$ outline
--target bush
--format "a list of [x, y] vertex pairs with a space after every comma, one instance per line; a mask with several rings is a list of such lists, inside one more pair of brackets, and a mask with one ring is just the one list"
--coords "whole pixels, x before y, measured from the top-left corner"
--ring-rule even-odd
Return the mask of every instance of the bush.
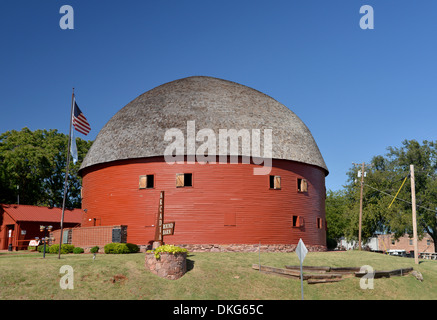
[[107, 254], [122, 254], [129, 253], [129, 249], [125, 243], [109, 243], [104, 246], [104, 252]]
[[172, 245], [162, 245], [153, 250], [148, 250], [147, 253], [154, 253], [156, 259], [159, 259], [160, 257], [160, 253], [169, 253], [173, 254], [180, 253], [185, 253], [189, 251], [187, 249]]
[[[59, 245], [57, 244], [55, 244], [49, 247], [46, 247], [46, 252], [52, 253], [54, 254], [59, 252]], [[63, 253], [62, 251], [62, 247], [61, 249], [61, 253]]]
[[92, 253], [97, 253], [99, 250], [99, 246], [95, 246], [91, 248], [90, 251]]
[[135, 253], [139, 252], [140, 248], [139, 249], [138, 245], [130, 243], [126, 243], [127, 246], [129, 250], [129, 253]]
[[79, 254], [84, 253], [84, 249], [79, 247], [75, 247], [73, 250], [74, 255], [75, 254]]
[[[61, 254], [73, 253], [74, 245], [68, 244], [62, 244], [61, 249]], [[52, 244], [54, 245], [50, 246], [48, 252], [54, 254], [59, 252], [59, 244]], [[46, 247], [46, 251], [47, 253], [47, 249]]]
[[[37, 251], [41, 253], [43, 253], [44, 248], [44, 244], [41, 245], [40, 244], [37, 248]], [[49, 251], [49, 245], [46, 245], [46, 253], [50, 252]]]
[[109, 243], [104, 246], [104, 252], [107, 254], [118, 254], [135, 253], [139, 251], [139, 247], [135, 244], [129, 243]]
[[116, 243], [109, 243], [104, 246], [104, 250], [105, 254], [113, 254], [115, 250], [115, 247]]

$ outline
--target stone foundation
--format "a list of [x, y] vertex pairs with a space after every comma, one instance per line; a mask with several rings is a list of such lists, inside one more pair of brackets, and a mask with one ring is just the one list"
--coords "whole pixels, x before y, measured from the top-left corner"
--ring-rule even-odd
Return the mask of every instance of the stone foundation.
[[[186, 249], [190, 252], [258, 252], [259, 244], [228, 244], [224, 245], [216, 244], [175, 244], [175, 245]], [[261, 244], [260, 251], [263, 252], [294, 252], [298, 244]], [[327, 246], [315, 245], [313, 246], [309, 245], [305, 245], [310, 252], [323, 252], [327, 251]], [[148, 250], [152, 250], [152, 245], [138, 245], [140, 249], [140, 252], [144, 253]], [[85, 253], [89, 253], [91, 248], [92, 247], [84, 247]], [[98, 253], [104, 253], [104, 249], [102, 245]]]
[[145, 253], [145, 267], [155, 274], [159, 276], [167, 279], [174, 280], [181, 278], [185, 274], [187, 269], [186, 260], [187, 253], [177, 253], [173, 254], [169, 253], [160, 253], [160, 258], [156, 260], [154, 253]]
[[[293, 252], [296, 250], [297, 244], [235, 244], [194, 244], [176, 244], [176, 246], [187, 249], [190, 252], [259, 252], [257, 251], [266, 252]], [[305, 245], [309, 252], [323, 252], [327, 251], [327, 247], [320, 245]]]

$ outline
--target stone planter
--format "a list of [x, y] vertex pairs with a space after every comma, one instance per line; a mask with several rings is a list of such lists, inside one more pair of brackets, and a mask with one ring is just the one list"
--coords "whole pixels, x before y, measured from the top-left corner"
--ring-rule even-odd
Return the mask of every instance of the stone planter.
[[156, 260], [154, 253], [145, 253], [145, 267], [155, 274], [159, 276], [167, 279], [174, 280], [181, 278], [186, 272], [187, 268], [186, 259], [187, 253], [186, 252], [182, 253], [174, 253], [176, 254], [168, 253], [160, 253], [160, 258]]

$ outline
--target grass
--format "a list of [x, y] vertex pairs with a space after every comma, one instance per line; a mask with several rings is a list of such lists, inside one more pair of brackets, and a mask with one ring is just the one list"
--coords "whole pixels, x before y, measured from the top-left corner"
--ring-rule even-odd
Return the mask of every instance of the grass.
[[[258, 253], [189, 253], [188, 258], [189, 271], [181, 278], [177, 280], [162, 279], [144, 268], [144, 253], [116, 255], [99, 254], [94, 262], [91, 254], [76, 254], [62, 255], [60, 260], [56, 255], [47, 254], [44, 260], [41, 253], [0, 253], [0, 300], [26, 300], [47, 299], [62, 300], [66, 299], [89, 300], [99, 299], [134, 300], [144, 299], [149, 300], [285, 300], [300, 299], [300, 280], [261, 273], [251, 268], [252, 264], [257, 264], [259, 259]], [[396, 257], [367, 252], [349, 251], [341, 252], [308, 253], [303, 264], [336, 267], [358, 267], [369, 264], [375, 270], [388, 270], [411, 267], [422, 273], [424, 281], [420, 282], [411, 275], [374, 280], [374, 290], [361, 290], [359, 278], [347, 278], [340, 282], [309, 285], [304, 281], [304, 294], [306, 300], [378, 300], [382, 299], [407, 300], [437, 299], [437, 261], [421, 260], [419, 265], [414, 265], [414, 259]], [[261, 264], [283, 268], [286, 265], [299, 265], [296, 253], [261, 253]], [[62, 265], [70, 265], [74, 271], [74, 290], [61, 289], [59, 283], [63, 274], [59, 272]]]

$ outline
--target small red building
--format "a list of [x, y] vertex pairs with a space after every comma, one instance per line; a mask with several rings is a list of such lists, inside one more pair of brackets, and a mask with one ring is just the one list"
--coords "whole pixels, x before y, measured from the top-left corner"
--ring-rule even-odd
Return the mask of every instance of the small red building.
[[[82, 176], [82, 208], [85, 213], [81, 226], [127, 225], [127, 242], [144, 245], [154, 240], [160, 192], [165, 190], [164, 222], [175, 222], [174, 234], [165, 236], [165, 243], [217, 250], [249, 250], [260, 243], [273, 249], [293, 250], [301, 237], [309, 250], [326, 250], [325, 180], [328, 170], [311, 132], [292, 111], [272, 98], [254, 89], [229, 81], [208, 77], [190, 77], [164, 84], [141, 95], [121, 109], [101, 130], [83, 162], [79, 172]], [[165, 155], [170, 144], [176, 142], [166, 136], [170, 132], [181, 132], [185, 139], [176, 155], [183, 155], [180, 163], [169, 163]], [[230, 148], [231, 141], [224, 150], [217, 141], [205, 149], [205, 142], [221, 137], [222, 130], [240, 133], [238, 150]], [[260, 169], [268, 163], [265, 151], [268, 144], [266, 130], [271, 130], [271, 169], [268, 174], [254, 175], [254, 169]], [[259, 135], [264, 136], [260, 140], [259, 157], [254, 157], [253, 144]], [[194, 153], [208, 156], [212, 154], [215, 161], [203, 162], [194, 157]], [[250, 132], [251, 148], [244, 148], [244, 132]], [[234, 155], [237, 161], [230, 161]]]
[[[46, 226], [51, 225], [53, 230], [60, 229], [60, 224], [62, 213], [62, 209], [53, 207], [44, 207], [28, 205], [4, 204], [0, 204], [0, 250], [12, 249], [13, 250], [27, 249], [30, 240], [34, 240], [37, 237], [41, 238], [45, 236], [40, 230], [40, 225]], [[66, 209], [64, 213], [64, 228], [80, 226], [83, 213], [81, 209]]]

